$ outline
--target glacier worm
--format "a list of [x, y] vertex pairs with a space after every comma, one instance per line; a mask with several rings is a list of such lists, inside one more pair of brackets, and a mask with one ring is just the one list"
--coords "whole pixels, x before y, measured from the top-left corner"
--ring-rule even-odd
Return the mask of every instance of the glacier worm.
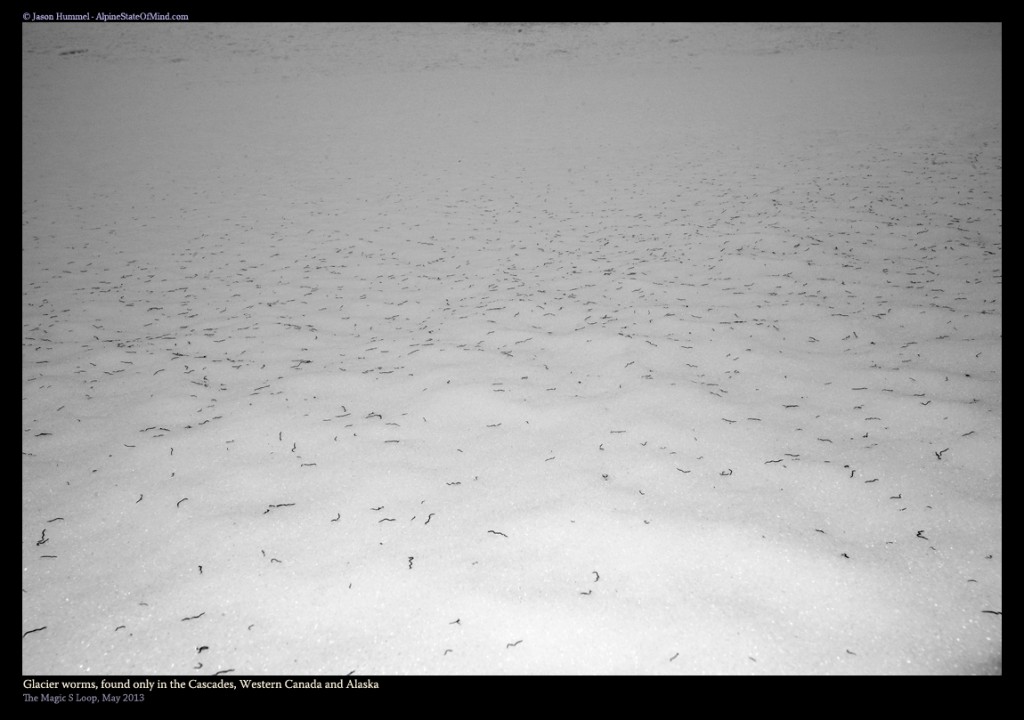
[[268, 507], [263, 514], [268, 514], [272, 509], [282, 507], [287, 507], [294, 506], [296, 503], [281, 503], [279, 504], [274, 504], [268, 505]]

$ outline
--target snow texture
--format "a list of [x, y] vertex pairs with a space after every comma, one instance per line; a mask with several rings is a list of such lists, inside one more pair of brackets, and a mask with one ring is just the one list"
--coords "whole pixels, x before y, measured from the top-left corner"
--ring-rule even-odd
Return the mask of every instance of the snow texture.
[[24, 24], [22, 85], [23, 171], [23, 673], [30, 674], [1001, 674], [1001, 27], [997, 25], [452, 25], [200, 24]]

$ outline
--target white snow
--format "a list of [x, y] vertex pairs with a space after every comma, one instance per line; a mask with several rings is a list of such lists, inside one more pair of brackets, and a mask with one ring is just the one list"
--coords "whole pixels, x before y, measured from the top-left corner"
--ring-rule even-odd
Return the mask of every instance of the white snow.
[[934, 674], [1001, 673], [1001, 25], [484, 25], [48, 24], [23, 25], [23, 674]]

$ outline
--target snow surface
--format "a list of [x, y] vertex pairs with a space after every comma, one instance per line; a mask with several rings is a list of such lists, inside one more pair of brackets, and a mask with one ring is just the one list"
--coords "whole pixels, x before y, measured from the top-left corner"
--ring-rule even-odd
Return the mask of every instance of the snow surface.
[[228, 25], [30, 24], [23, 25], [23, 672], [27, 674], [562, 674], [1001, 673], [1001, 27], [997, 25]]

